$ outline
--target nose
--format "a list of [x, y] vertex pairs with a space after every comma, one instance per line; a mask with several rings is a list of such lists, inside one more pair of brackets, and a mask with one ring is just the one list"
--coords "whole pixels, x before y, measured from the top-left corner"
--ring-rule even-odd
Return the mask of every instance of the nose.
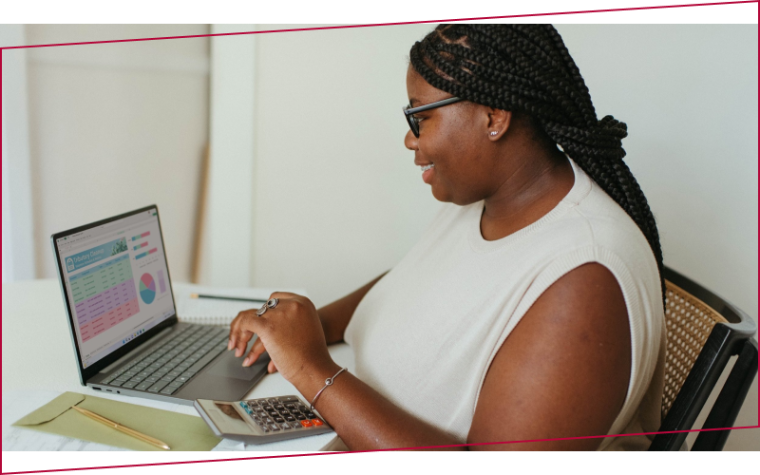
[[416, 151], [418, 148], [418, 138], [413, 134], [411, 130], [408, 130], [404, 139], [404, 144], [406, 148], [412, 151]]

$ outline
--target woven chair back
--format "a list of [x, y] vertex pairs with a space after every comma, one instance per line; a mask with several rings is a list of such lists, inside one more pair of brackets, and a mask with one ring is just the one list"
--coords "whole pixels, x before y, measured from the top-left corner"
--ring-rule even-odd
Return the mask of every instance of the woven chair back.
[[667, 330], [667, 352], [665, 368], [665, 380], [662, 404], [662, 415], [664, 419], [682, 387], [687, 376], [691, 370], [709, 335], [716, 323], [728, 323], [724, 317], [712, 308], [686, 291], [666, 280], [666, 308], [665, 315]]

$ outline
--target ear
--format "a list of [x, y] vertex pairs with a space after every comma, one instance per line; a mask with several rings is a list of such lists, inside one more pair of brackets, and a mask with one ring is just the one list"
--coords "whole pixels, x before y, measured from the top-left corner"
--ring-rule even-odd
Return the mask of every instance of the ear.
[[488, 139], [492, 141], [498, 141], [508, 130], [512, 123], [513, 115], [511, 111], [504, 110], [502, 109], [490, 108], [489, 115], [489, 119], [487, 131], [488, 131]]

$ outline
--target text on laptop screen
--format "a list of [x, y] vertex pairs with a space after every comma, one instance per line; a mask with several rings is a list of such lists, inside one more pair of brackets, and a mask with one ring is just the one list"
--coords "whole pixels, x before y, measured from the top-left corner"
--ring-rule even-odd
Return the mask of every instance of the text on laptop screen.
[[56, 239], [60, 258], [64, 285], [68, 298], [84, 369], [88, 367], [151, 328], [175, 314], [175, 310], [156, 209], [147, 211]]

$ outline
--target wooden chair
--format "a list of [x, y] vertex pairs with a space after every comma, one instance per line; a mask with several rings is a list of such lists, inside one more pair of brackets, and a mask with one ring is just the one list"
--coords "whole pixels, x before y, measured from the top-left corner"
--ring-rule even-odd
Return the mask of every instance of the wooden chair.
[[[666, 320], [668, 337], [665, 382], [662, 406], [663, 422], [658, 432], [682, 431], [692, 429], [695, 421], [723, 371], [731, 356], [739, 355], [705, 422], [703, 429], [732, 427], [757, 371], [758, 365], [758, 346], [753, 336], [757, 326], [745, 313], [701, 286], [669, 268], [665, 268], [666, 290]], [[731, 431], [701, 431], [691, 450], [722, 450]], [[649, 450], [679, 450], [687, 436], [686, 432], [657, 434]]]

